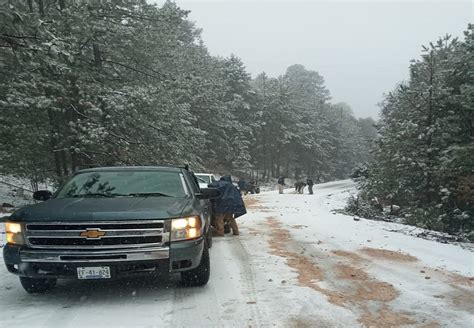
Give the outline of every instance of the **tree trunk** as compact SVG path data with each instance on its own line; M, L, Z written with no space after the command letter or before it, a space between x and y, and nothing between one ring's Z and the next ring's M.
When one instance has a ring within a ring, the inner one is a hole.
M38 181L36 176L35 176L30 179L30 184L33 192L34 192L38 191L39 187L38 189Z
M61 169L60 156L58 151L55 151L57 146L57 140L54 136L56 132L54 126L55 128L55 121L53 113L51 109L48 109L47 112L49 121L50 129L50 151L53 153L55 169L56 177L57 175L58 179L62 176L61 171Z
M270 159L271 171L271 177L275 177L275 167L274 158L272 155Z
M44 4L43 0L37 0L39 11L40 14L43 15L44 15Z
M430 131L427 142L427 164L426 187L426 200L427 204L431 203L432 199L432 176L433 160L432 141L432 134L431 127L433 124L433 96L434 62L433 51L431 51L430 56L430 63L429 91L428 110L427 123L427 127Z
M94 61L94 65L97 67L101 67L102 65L102 61L101 56L100 49L98 44L94 43L93 45Z
M276 175L274 176L280 176L280 166L281 168L280 161L280 153L279 151L278 155L276 167Z
M286 157L285 175L286 176L290 175L289 174L290 168L290 161L291 159L290 152L288 149Z
M63 150L60 152L61 156L60 156L62 168L62 173L61 178L62 180L69 175L68 164L67 154L66 150Z

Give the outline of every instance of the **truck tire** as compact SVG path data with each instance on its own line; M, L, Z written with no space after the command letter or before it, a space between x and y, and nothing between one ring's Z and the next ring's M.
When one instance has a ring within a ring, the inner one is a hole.
M31 294L36 293L44 293L50 290L55 287L57 280L58 279L34 278L24 277L20 277L20 281L22 286L25 290L27 292Z
M255 194L259 194L260 192L260 188L256 188L255 192L257 193Z
M207 242L208 248L212 248L212 243L213 241L212 236L212 232L210 228L207 234L206 240Z
M186 271L181 272L181 280L183 285L192 287L197 286L202 286L206 285L209 280L210 276L210 263L209 252L208 247L206 242L205 244L201 260L199 266L192 270Z

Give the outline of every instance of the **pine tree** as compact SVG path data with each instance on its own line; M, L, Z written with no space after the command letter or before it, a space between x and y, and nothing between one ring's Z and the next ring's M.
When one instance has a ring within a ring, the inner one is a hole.
M398 86L396 90L387 96L382 106L382 113L379 129L380 136L374 158L369 169L369 179L363 184L363 195L368 198L376 197L390 204L395 203L404 207L408 218L408 222L432 229L454 232L470 231L474 228L472 196L473 141L472 126L472 109L474 105L472 94L472 25L466 33L466 40L462 42L447 36L423 48L421 59L412 62L410 69L410 80Z

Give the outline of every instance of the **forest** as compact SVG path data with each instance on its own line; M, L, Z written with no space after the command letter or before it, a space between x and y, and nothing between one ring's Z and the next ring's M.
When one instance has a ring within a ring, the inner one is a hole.
M262 73L253 80L236 54L225 58L210 55L201 38L199 28L187 18L188 12L169 1L160 7L141 1L83 1L31 0L27 1L3 1L0 10L0 141L1 173L24 177L34 182L48 180L60 182L76 170L87 167L110 165L190 165L194 170L227 173L242 177L268 181L280 175L298 179L308 177L321 181L347 177L358 164L368 160L370 146L376 134L374 119L356 119L346 103L333 104L328 90L321 75L300 65L293 65L276 78Z

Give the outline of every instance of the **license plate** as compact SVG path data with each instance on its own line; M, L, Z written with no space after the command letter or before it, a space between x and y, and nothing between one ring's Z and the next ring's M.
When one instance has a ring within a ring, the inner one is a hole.
M106 266L102 266L100 267L78 267L77 270L78 279L107 279L111 278L110 269L110 267Z

